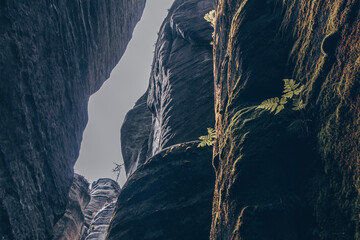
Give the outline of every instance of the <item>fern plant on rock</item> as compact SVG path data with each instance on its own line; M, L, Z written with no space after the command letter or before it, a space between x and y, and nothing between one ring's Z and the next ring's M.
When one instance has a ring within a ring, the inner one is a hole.
M198 138L202 141L198 144L198 147L212 146L214 143L216 137L215 132L216 131L212 128L207 128L208 134L208 135L201 136Z
M286 108L284 106L290 102L292 102L292 109L293 111L297 111L305 108L307 106L306 105L303 101L300 96L304 88L304 86L299 83L296 83L295 80L291 79L284 79L284 89L281 98L276 97L265 100L258 106L257 105L257 109L264 109L269 111L272 113L274 112L275 115L279 113Z

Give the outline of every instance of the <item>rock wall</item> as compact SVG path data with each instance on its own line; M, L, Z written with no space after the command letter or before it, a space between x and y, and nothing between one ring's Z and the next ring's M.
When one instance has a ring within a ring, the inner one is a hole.
M213 192L214 172L210 162L212 153L209 147L201 148L197 148L198 142L185 143L170 147L165 149L148 160L145 164L140 166L130 177L124 186L122 191L119 196L113 218L109 227L108 240L122 239L127 240L139 239L148 240L169 240L194 239L203 240L208 239L210 229L211 217L211 209Z
M212 56L211 37L212 27L204 18L205 14L214 8L212 0L176 0L171 8L167 17L161 26L156 45L149 86L147 94L140 98L133 109L128 113L121 130L122 149L126 170L130 177L120 193L116 206L115 213L109 228L108 239L168 239L208 239L211 219L211 206L213 191L214 174L211 162L211 150L207 148L197 148L198 142L190 142L207 133L207 128L214 126Z
M64 216L58 221L54 227L54 237L51 239L58 240L88 240L92 239L97 240L105 240L105 238L110 220L113 214L115 203L120 191L120 186L114 180L106 178L102 178L92 183L90 188L87 180L82 176L75 174L73 182L69 194L69 199Z
M213 103L213 80L211 43L211 35L212 29L209 23L204 20L204 15L215 7L212 0L192 1L186 1L175 1L167 17L161 27L155 49L154 60L150 77L147 102L149 108L153 115L152 126L149 140L148 157L153 155L165 148L172 145L197 139L200 136L206 134L206 128L214 126Z
M54 227L54 240L73 240L80 239L80 233L85 220L84 213L86 207L90 201L91 195L90 197L89 185L88 181L82 176L74 173L74 178L69 194L69 198L64 216L58 221Z
M132 174L136 170L139 165L144 163L146 159L148 148L148 141L151 129L152 115L148 108L147 104L147 100L148 92L146 92L136 103L134 107L126 115L124 121L121 128L121 147L122 155L124 160L125 170L128 176Z
M359 132L360 124L359 57L360 1L268 1L218 0L215 33L214 55L216 128L217 138L214 161L216 173L212 228L210 239L324 239L359 239L359 165L360 153ZM307 105L302 111L295 111L288 105L278 114L256 108L265 99L281 96L284 84L282 80L291 78L305 86L300 96Z
M106 238L107 233L110 221L113 215L114 210L116 205L116 201L104 205L104 207L98 211L98 212L94 217L90 224L91 228L85 240L105 240Z
M87 104L89 96L97 90L106 79L124 52L136 23L140 19L146 0L116 0L102 1L78 0L72 1L40 0L36 1L22 0L6 0L0 2L0 69L1 75L0 102L0 196L0 236L4 239L50 239L53 233L53 226L64 214L68 193L73 177L73 166L77 158L82 136L87 120Z
M204 20L204 15L215 7L211 0L192 1L188 0L175 1L161 27L158 35L147 93L142 97L131 111L127 114L121 130L122 150L127 173L133 172L139 164L144 163L146 159L154 155L163 149L172 145L193 140L197 140L199 136L207 134L206 128L214 126L213 99L213 84L211 38L212 29L209 23ZM145 107L145 100L148 105Z
M216 7L212 0L176 0L160 29L147 93L141 98L127 116L122 128L122 148L127 173L130 177L119 196L108 234L108 239L207 239L288 240L309 239L326 240L339 239L346 240L359 239L360 140L360 57L360 0L311 0L216 0ZM47 1L8 0L0 2L0 67L1 77L0 100L0 223L0 238L5 239L51 239L55 222L60 229L73 174L72 169L78 153L82 132L86 123L86 106L89 95L97 90L121 56L143 9L145 1ZM264 100L281 96L284 85L283 79L293 79L305 87L298 94L307 106L300 111L292 110L292 96L278 115L258 107ZM90 227L88 239L101 239L114 204L105 190L99 197L99 203L89 204L86 223ZM198 142L190 142L207 133L206 128L215 125L216 138L211 165L211 148L197 148ZM216 10L215 32L203 18L214 6Z
M112 216L112 213L108 207L105 211L100 214L101 209L110 204L117 198L120 192L120 187L117 182L111 179L106 178L102 178L92 183L90 191L91 198L89 203L86 207L84 211L84 215L85 217L83 226L81 230L81 239L96 239L95 233L96 231L96 235L106 234L107 226L105 229L102 225L106 224L103 222L99 222L98 217L110 218ZM110 214L110 217L109 217L105 214ZM102 226L98 226L99 223ZM106 223L108 226L109 222Z

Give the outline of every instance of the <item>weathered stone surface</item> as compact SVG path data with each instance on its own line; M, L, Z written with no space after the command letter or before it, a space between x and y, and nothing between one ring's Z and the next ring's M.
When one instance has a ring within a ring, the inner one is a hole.
M213 30L210 24L204 19L204 15L215 7L212 0L179 0L174 2L167 17L161 27L155 49L155 53L150 80L148 92L148 106L153 115L151 134L149 140L148 157L152 156L166 147L179 143L195 140L200 136L207 133L206 128L214 126L213 99L213 78L211 36Z
M114 209L116 205L116 201L114 201L109 204L105 204L105 206L101 209L100 209L91 222L91 227L89 231L89 233L85 240L105 240L107 233L107 232L111 218L113 215Z
M207 133L206 128L214 126L213 95L213 83L211 39L212 27L204 18L205 14L214 8L213 0L178 0L175 1L161 27L158 35L148 91L146 95L141 97L133 109L128 113L121 130L121 137L122 151L126 170L128 175L134 172L137 166L145 162L149 158L165 147L180 143L198 139L198 137ZM142 102L147 101L147 108ZM152 113L152 121L150 118Z
M170 10L167 17L161 27L155 49L155 54L147 94L140 98L136 105L128 114L122 127L122 150L127 173L131 175L119 196L114 216L109 228L109 239L157 239L208 239L210 228L210 218L209 211L212 202L214 173L211 164L211 151L207 148L197 148L197 143L184 144L185 142L198 139L198 137L207 133L206 128L214 126L212 61L211 40L212 27L204 18L205 14L214 8L211 0L176 0Z
M87 239L88 235L92 232L94 235L94 228L98 226L93 226L92 221L96 220L96 216L101 209L106 205L114 201L118 196L120 192L120 187L117 182L111 179L107 178L102 178L92 183L90 192L91 198L89 203L86 207L84 212L85 220L81 232L81 239ZM97 229L96 232L100 232ZM93 237L89 239L94 239ZM109 211L109 209L106 210ZM106 233L106 228L105 231Z
M90 190L89 184L85 178L75 173L73 183L69 193L69 201L64 215L56 224L54 228L54 240L73 240L84 239L88 240L92 239L97 240L105 239L109 223L115 207L115 201L120 191L119 185L112 179L103 178L93 182Z
M138 165L143 164L146 159L146 156L148 148L148 140L151 128L152 119L152 115L147 106L147 97L148 93L146 92L136 103L134 107L126 115L124 121L121 128L121 146L122 154L124 161L125 168L127 175L131 175L136 169Z
M208 239L210 229L211 215L211 209L213 193L214 172L211 164L212 148L198 148L196 142L176 145L165 149L151 158L137 169L128 180L124 186L118 199L114 217L110 223L108 240L113 240L117 239L128 240L138 239L147 240L153 240L198 239L196 240Z
M218 139L215 148L216 183L215 188L212 226L210 239L250 239L263 240L319 239L323 240L342 239L360 239L359 217L360 135L360 96L359 85L360 67L359 54L360 34L359 1L312 1L218 0L214 52L216 130ZM283 78L292 78L306 86L301 95L308 106L300 112L292 111L290 105L277 115L256 108L264 99L281 96Z
M90 95L95 92L108 77L112 69L120 59L132 34L133 29L143 11L145 0L111 0L107 1L89 0L58 1L40 0L34 1L26 0L6 0L0 2L0 116L0 236L6 239L51 239L54 225L64 213L68 194L73 178L73 166L78 155L82 134L87 121L87 102Z
M90 196L89 185L88 181L82 176L74 173L74 178L69 194L69 198L64 216L58 221L54 227L54 240L76 240L80 238L80 233L85 219L84 216L84 211L90 200Z

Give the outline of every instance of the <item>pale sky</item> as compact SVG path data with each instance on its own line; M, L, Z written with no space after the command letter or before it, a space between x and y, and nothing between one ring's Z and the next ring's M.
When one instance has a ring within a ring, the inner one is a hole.
M120 129L126 113L131 109L137 100L147 89L153 57L154 47L161 24L165 18L173 0L148 0L142 17L135 29L132 40L130 42L124 55L112 72L110 77L103 85L100 90L90 97L88 108L89 120L83 135L83 139L79 157L75 166L75 172L85 176L91 184L91 182L103 177L116 179L116 175L111 171L115 166L114 162L119 164L123 162L121 154L120 143ZM126 175L124 169L119 179L121 187L126 180Z

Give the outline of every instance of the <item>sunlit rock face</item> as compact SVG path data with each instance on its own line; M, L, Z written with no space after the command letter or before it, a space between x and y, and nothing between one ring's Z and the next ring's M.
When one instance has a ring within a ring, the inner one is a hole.
M70 189L68 202L64 216L57 222L54 228L54 240L76 240L80 238L80 233L85 219L84 216L84 211L90 200L90 195L89 184L87 180L82 176L74 173L74 179L72 185Z
M108 224L110 222L104 223L106 222L101 221L101 218L111 218L112 213L110 209L114 209L109 207L100 214L99 211L114 201L118 196L120 191L120 187L117 182L111 179L106 178L102 178L92 183L90 191L91 198L89 203L86 207L84 212L85 220L81 232L81 239L95 239L96 234L101 235L106 233L107 227L105 229L104 224Z
M359 58L360 34L360 1L341 0L329 1L306 1L218 0L214 49L216 133L218 138L215 147L214 165L216 169L216 179L210 239L283 240L314 239L326 240L339 239L347 240L360 239L359 203L360 115L360 62ZM305 86L300 96L307 105L302 111L294 111L291 102L278 115L257 108L264 99L281 96L284 84L283 79L293 79Z
M0 69L1 75L0 104L0 236L4 239L50 239L53 234L53 226L63 216L68 199L68 194L73 178L73 167L78 154L83 132L87 121L87 104L89 96L97 90L108 77L112 69L117 63L125 50L135 25L140 19L146 0L115 0L103 1L93 0L56 1L40 0L35 1L23 0L0 1Z

